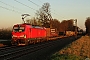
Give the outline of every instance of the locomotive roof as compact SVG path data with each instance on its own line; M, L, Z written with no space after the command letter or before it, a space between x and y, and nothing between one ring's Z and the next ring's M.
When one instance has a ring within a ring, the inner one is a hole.
M18 25L25 25L26 26L27 25L31 27L32 28L34 28L45 29L45 27L35 26L32 25L27 23L23 23L25 24L15 24ZM14 24L14 26L15 26L15 25Z

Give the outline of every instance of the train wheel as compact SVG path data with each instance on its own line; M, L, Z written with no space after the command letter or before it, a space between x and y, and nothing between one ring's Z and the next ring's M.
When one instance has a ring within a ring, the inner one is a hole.
M34 45L36 42L36 40L34 40Z
M29 43L31 44L32 43L30 39Z
M39 38L38 43L40 43L40 39Z
M37 43L40 41L37 39L36 42Z
M25 45L28 45L28 40L25 40Z
M13 41L11 41L11 44L14 45Z
M50 38L46 38L46 41L50 40L48 39Z

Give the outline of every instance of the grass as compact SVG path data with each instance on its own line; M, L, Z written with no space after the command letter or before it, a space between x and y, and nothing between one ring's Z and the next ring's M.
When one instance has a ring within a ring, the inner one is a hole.
M63 54L55 53L57 54L53 54L50 58L49 60L85 60L85 59L79 56L70 54Z
M51 56L49 60L86 60L84 59L89 58L90 60L90 36L82 36L81 38L73 42L62 49L58 52L57 52Z

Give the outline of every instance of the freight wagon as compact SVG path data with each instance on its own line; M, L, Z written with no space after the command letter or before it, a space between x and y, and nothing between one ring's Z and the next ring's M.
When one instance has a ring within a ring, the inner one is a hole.
M49 37L57 37L58 35L58 33L56 29L54 28L46 28L46 36Z
M75 32L73 31L66 31L66 36L75 36Z

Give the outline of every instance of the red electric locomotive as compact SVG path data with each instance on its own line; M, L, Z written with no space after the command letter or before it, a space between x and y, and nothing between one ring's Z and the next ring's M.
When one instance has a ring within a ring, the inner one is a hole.
M12 45L27 45L31 43L41 42L44 41L48 41L48 38L59 36L58 35L56 31L56 29L54 29L42 27L33 26L29 24L25 23L24 19L25 18L28 16L31 16L28 14L22 14L22 19L24 22L23 24L17 24L13 26L12 35L12 43L11 41Z
M12 35L12 45L28 45L29 43L33 43L38 42L42 39L46 38L46 28L42 27L33 26L29 24L23 23L25 24L17 24L13 26Z

